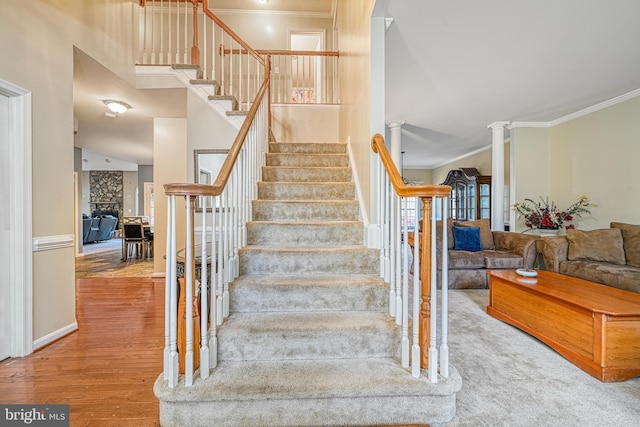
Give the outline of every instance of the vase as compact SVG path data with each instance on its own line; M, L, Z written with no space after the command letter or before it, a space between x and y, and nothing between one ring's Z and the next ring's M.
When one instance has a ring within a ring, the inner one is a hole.
M557 236L559 232L559 229L538 229L539 233L541 237L550 237Z

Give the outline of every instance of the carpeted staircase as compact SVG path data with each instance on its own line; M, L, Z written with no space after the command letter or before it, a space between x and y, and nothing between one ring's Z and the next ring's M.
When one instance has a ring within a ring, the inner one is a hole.
M388 314L388 288L379 276L379 251L362 245L364 228L361 222L345 143L270 143L262 182L258 183L258 200L253 201L253 220L248 225L248 246L240 250L240 276L230 287L230 315L218 332L218 365L207 380L196 379L194 386L168 389L160 376L154 389L160 400L160 422L164 426L298 426L426 424L449 421L455 414L455 394L460 388L460 378L454 368L451 377L432 384L424 376L416 380L399 363L400 329Z

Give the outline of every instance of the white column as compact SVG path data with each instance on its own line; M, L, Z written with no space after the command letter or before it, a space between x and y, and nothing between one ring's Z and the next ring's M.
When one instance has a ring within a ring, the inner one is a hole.
M401 128L405 122L403 121L388 122L388 126L390 129L391 138L390 145L390 153L391 157L400 173L402 169L402 145Z
M505 172L504 161L504 131L509 122L505 121L498 121L489 125L488 128L492 129L492 158L491 213L491 230L504 231L504 176Z

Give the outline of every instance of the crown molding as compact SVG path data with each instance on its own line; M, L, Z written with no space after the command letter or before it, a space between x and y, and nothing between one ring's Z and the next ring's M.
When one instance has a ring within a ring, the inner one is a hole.
M635 90L624 94L602 102L578 111L559 118L548 122L533 122L519 121L513 122L509 125L509 129L520 127L537 128L548 128L556 126L587 115L610 107L634 98L640 96L640 89Z

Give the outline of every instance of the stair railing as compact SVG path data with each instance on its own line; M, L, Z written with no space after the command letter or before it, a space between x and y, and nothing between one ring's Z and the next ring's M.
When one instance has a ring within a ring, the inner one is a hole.
M202 379L207 378L217 364L217 328L229 314L229 285L239 274L238 249L246 245L246 223L251 217L251 201L257 197L257 184L264 161L268 140L268 93L269 80L267 75L213 184L176 183L164 185L165 193L168 197L165 318L164 376L169 388L177 387L180 377L179 366L184 366L184 386L192 386L197 368ZM179 196L186 200L185 243L178 243L176 239L176 200ZM202 206L201 228L202 236L198 246L195 240L195 206ZM183 265L184 295L179 295L178 263ZM179 297L183 301L184 319L178 318ZM185 247L183 256L179 258L177 248ZM184 328L178 326L182 319ZM200 336L195 335L199 327Z
M142 65L199 65L200 79L217 81L218 87L216 95L235 97L240 111L248 111L266 73L271 73L270 99L272 103L295 104L307 103L318 104L335 104L339 102L338 91L338 51L324 51L254 50L235 33L209 9L207 0L140 0L139 27L138 63ZM267 61L270 57L272 67L267 69Z
M389 286L389 314L395 318L397 324L402 326L401 361L403 367L410 368L414 377L420 377L422 369L426 369L431 382L437 382L438 376L448 377L448 351L447 286L442 286L441 337L439 349L437 345L437 283L436 204L442 207L442 218L447 218L446 208L451 191L451 186L437 185L410 186L405 184L384 143L384 138L377 134L372 137L372 150L379 154L378 199L378 219L382 227L381 262L381 275ZM447 220L443 220L441 259L441 282L447 284ZM409 287L411 272L409 265L410 246L409 229L413 224L413 286ZM408 205L411 200L415 206L415 211L411 213L400 207ZM422 229L420 232L417 221L420 216L419 205L422 205ZM413 334L409 337L409 317L412 318Z

